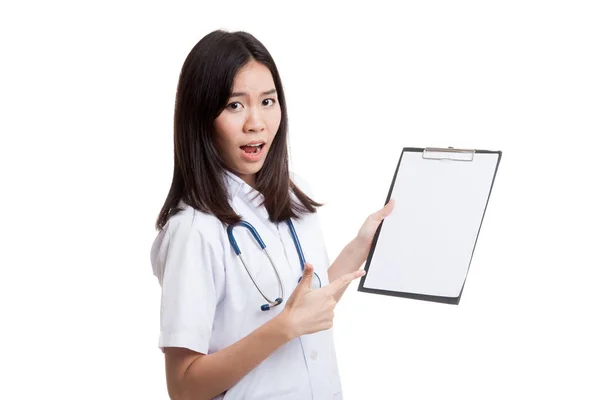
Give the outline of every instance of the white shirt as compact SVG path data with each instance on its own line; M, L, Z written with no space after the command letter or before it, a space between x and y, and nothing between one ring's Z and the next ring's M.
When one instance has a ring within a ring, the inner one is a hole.
M179 203L184 210L173 216L159 233L151 248L151 260L154 274L162 287L159 348L182 347L206 354L213 353L231 345L251 333L283 310L302 273L299 258L287 224L269 222L267 208L258 205L265 198L233 173L226 172L226 180L231 207L246 221L253 225L263 240L281 277L284 288L284 303L268 311L260 311L260 305L267 303L253 284L240 260L231 247L225 227L215 216L196 210L184 203ZM283 400L319 400L342 399L341 387L331 329L293 339L279 348L226 392L215 399L232 400L272 399ZM244 260L267 297L273 299L279 296L279 285L268 259L248 230L237 226L233 231ZM324 286L328 283L327 269L330 265L317 214L305 214L293 223L307 262L313 265ZM304 180L294 175L294 181L310 198L312 193Z

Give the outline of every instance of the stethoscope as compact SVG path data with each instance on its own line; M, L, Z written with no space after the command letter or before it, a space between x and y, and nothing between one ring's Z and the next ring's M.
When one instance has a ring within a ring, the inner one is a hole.
M267 250L265 244L256 230L251 224L245 221L241 221L238 223L227 227L227 232L230 243L234 251L239 257L254 285L263 297L268 303L261 306L261 311L267 311L283 302L284 292L283 284L277 268L274 264ZM261 248L267 256L272 267L277 277L279 284L279 297L274 300L269 299L261 289L255 279L253 275L245 263L239 248L233 234L233 228L236 226L243 226L249 230ZM291 233L292 238L298 255L301 266L301 270L304 271L305 260L303 252L294 227L290 219L286 220ZM321 288L321 280L317 274L313 272L313 280L310 287L317 288ZM301 280L301 276L298 281Z

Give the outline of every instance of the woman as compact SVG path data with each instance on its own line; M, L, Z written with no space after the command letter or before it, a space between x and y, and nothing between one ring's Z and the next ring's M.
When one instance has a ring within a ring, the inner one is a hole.
M356 236L343 250L333 264L329 263L316 211L320 204L313 200L306 182L288 171L286 103L279 74L271 56L262 44L248 33L215 31L200 40L184 61L177 89L174 130L174 170L171 188L156 223L158 234L151 251L153 270L162 287L159 347L164 351L168 391L172 399L341 399L342 395L331 331L335 306L350 282L364 274L360 267L366 259L376 229L393 208L393 201L369 217ZM269 257L262 251L253 228L267 247ZM252 225L251 230L239 221Z

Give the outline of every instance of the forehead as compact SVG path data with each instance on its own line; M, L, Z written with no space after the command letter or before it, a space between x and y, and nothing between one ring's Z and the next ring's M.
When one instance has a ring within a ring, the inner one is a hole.
M270 70L265 66L255 61L251 61L247 65L240 69L234 78L233 87L233 92L263 92L274 88L274 81Z

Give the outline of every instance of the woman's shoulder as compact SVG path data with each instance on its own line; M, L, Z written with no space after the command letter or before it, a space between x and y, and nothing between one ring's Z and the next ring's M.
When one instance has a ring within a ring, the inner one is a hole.
M224 229L220 220L213 215L198 210L180 201L178 207L180 210L169 218L167 222L164 226L158 233L153 242L151 248L151 262L155 275L160 271L171 249L176 249L180 251L190 246L207 246L215 251L215 254L219 254L224 248Z
M198 234L207 239L218 239L219 237L218 233L223 229L223 224L216 216L196 209L182 201L179 204L180 211L170 217L163 230L166 230L167 234L172 234L177 232L181 232Z
M152 253L158 252L162 249L166 251L173 243L194 242L203 242L215 248L222 248L223 234L224 228L220 220L214 215L198 210L183 202L179 202L178 206L179 211L172 215L168 220L164 226L158 233L152 245Z

